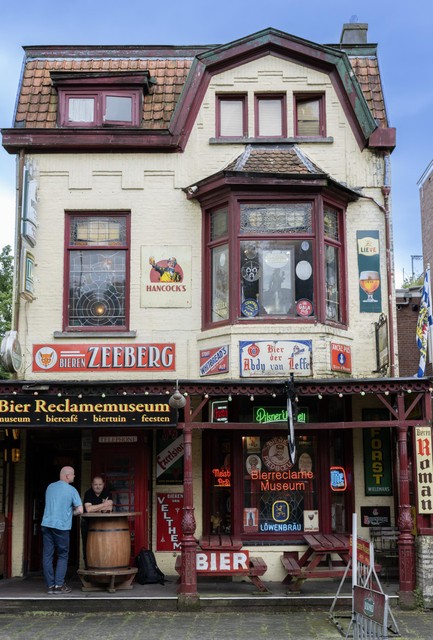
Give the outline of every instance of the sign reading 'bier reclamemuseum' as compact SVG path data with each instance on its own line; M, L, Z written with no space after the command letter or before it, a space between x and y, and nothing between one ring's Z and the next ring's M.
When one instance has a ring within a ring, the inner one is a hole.
M16 395L11 398L0 398L0 424L20 427L55 426L59 427L72 426L100 427L139 426L152 426L165 427L176 426L177 422L176 411L169 406L165 396L90 396L79 398L75 396L71 397L45 396L41 395L37 397Z

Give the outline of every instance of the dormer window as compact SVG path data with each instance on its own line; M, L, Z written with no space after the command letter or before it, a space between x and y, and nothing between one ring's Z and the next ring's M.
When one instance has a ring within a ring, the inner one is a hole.
M149 72L123 73L106 75L99 73L71 73L52 74L53 83L58 88L59 102L59 125L63 127L91 127L118 126L139 127L141 120L143 95L149 92Z

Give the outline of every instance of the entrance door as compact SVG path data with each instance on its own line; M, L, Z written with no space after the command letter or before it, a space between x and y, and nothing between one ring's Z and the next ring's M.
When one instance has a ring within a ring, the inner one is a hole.
M59 480L59 474L62 466L72 466L75 470L74 486L80 493L81 457L81 430L65 431L60 429L46 430L28 431L27 440L27 452L26 456L27 464L26 474L27 484L26 521L26 546L24 568L24 574L42 572L42 543L41 524L45 503L45 492L49 483ZM73 518L73 523L70 540L69 564L70 568L77 568L79 560L78 518Z
M114 510L120 512L139 512L140 515L131 518L130 524L131 532L131 557L134 559L141 547L149 548L149 534L148 511L149 498L148 491L150 459L149 448L146 435L142 433L138 434L134 432L103 432L95 431L93 440L92 463L92 476L101 475L105 480L106 488L111 492L114 504Z

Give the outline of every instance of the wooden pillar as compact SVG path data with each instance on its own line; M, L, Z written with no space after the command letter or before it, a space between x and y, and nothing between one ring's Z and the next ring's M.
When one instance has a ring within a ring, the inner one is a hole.
M192 428L190 420L190 398L187 396L187 402L184 410L185 414L185 420L183 428L184 456L184 500L182 524L181 553L181 572L180 585L178 589L178 609L193 609L199 607L199 596L197 590L196 561L196 555L197 545L194 535L196 528L196 523L194 514L193 495L192 440Z
M409 488L408 452L407 447L408 427L400 424L397 426L398 446L399 468L399 502L398 525L400 532L398 540L399 558L399 593L400 605L404 607L413 607L415 603L413 594L416 584L416 580L415 565L416 565L414 537L412 533L413 525L413 521L410 504ZM405 412L404 405L404 396L398 395L398 414L400 419L404 419Z

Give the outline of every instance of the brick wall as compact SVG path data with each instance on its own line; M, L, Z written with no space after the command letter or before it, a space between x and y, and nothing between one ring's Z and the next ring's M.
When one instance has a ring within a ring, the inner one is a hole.
M418 287L415 291L411 290L398 290L396 295L397 315L397 332L399 371L399 375L403 377L408 377L413 376L417 373L419 361L419 351L416 345L416 329L418 317L420 297L420 291Z

